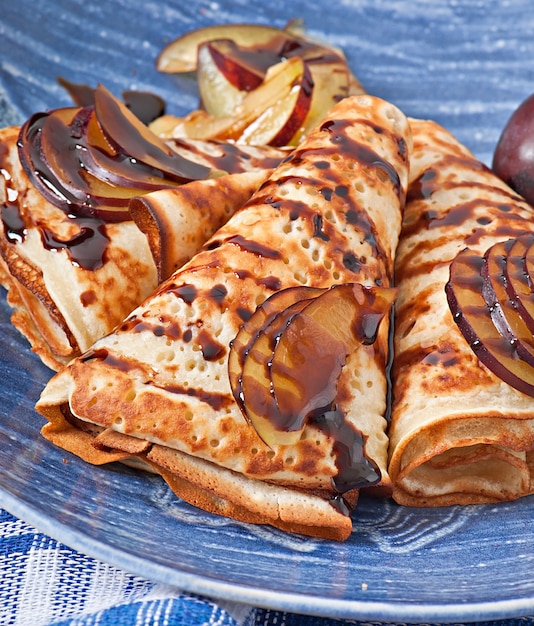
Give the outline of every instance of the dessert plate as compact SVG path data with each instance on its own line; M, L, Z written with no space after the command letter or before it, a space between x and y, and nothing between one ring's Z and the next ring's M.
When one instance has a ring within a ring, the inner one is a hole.
M285 534L267 527L253 527L203 513L179 501L157 477L116 465L103 468L89 466L40 439L41 418L33 406L51 374L9 323L9 310L2 294L0 312L0 505L71 547L144 577L171 584L192 592L272 608L325 616L383 621L446 622L489 620L534 614L534 497L507 504L431 509L411 509L363 497L354 516L354 531L348 542L340 544ZM220 22L257 22L283 26L290 18L303 18L310 33L344 48L352 68L368 91L395 103L411 116L433 118L451 130L487 164L505 121L534 85L534 17L527 0L510 3L443 0L430 1L347 0L332 4L274 0L258 8L243 0L146 2L133 6L126 0L91 3L80 0L22 0L4 7L0 29L0 124L18 123L33 112L70 104L69 95L57 84L57 77L95 86L99 81L118 95L125 89L149 90L165 98L170 113L184 113L197 106L197 96L193 80L158 74L153 67L156 56L166 42L192 28Z

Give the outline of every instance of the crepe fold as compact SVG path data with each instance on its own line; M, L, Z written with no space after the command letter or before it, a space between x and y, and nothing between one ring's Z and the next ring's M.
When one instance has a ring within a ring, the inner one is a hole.
M369 291L390 286L407 185L411 136L407 119L395 106L377 98L362 96L343 99L313 133L270 176L249 201L222 226L193 258L158 287L113 333L97 341L90 350L56 374L44 390L36 408L49 420L42 432L47 439L93 463L137 459L159 472L180 497L199 507L240 520L271 525L290 531L342 540L352 532L350 513L359 492L351 487L337 488L336 479L352 470L357 457L364 456L381 477L380 485L387 489L386 368L388 345L388 317L383 319L374 342L348 353L337 385L336 410L342 421L329 430L318 420L307 422L298 442L267 446L244 416L234 396L229 379L229 352L242 325L273 295L303 287L328 291L333 285L362 285Z
M389 470L394 486L393 499L402 504L420 506L479 503L509 500L531 493L534 462L534 415L532 398L516 390L491 372L480 362L454 321L445 292L452 260L466 247L481 255L493 244L534 230L533 210L464 147L456 138L433 121L411 120L414 142L409 191L395 267L398 296L395 307L393 390Z
M283 150L236 147L219 142L181 141L174 148L194 161L228 173L217 178L195 181L191 191L188 183L162 193L165 201L166 221L159 226L158 235L147 236L133 219L111 223L101 217L71 215L47 201L32 184L22 168L17 149L18 126L0 130L0 202L2 217L0 228L0 281L8 291L8 301L13 309L12 322L29 341L33 349L50 368L57 370L72 358L88 349L95 340L107 333L157 287L161 267L175 267L191 256L229 215L243 204L285 155ZM150 206L160 203L160 191L153 191L140 201ZM206 198L214 199L209 212L202 208Z
M193 181L174 190L164 189L134 198L129 202L129 212L136 225L146 235L151 254L157 270L157 280L158 284L167 278L193 256L215 231L225 223L231 215L247 201L255 190L264 182L270 172L266 170L254 170L206 180Z

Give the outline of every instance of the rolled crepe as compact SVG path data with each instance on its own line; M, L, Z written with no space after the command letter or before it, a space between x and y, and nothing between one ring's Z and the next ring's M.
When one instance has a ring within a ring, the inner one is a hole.
M481 363L454 321L445 292L452 260L466 247L481 255L494 243L534 230L533 210L450 134L435 122L412 120L414 151L411 163L409 192L395 268L398 291L394 336L393 405L390 431L390 473L394 486L393 498L402 505L431 506L511 500L532 492L534 418L532 398L518 391L496 376Z
M266 169L229 175L213 179L189 182L177 189L164 189L131 199L129 206L130 215L140 230L146 235L148 243L157 271L158 284L167 278L193 256L215 231L225 223L231 215L249 199L252 194L266 179L269 173Z
M93 463L138 458L163 475L178 496L204 509L248 522L270 524L286 530L343 540L352 532L350 513L359 491L353 485L358 467L372 468L380 485L387 488L386 375L388 325L386 316L372 340L347 354L335 388L336 395L324 411L305 423L297 442L266 444L243 414L229 376L229 357L239 332L274 296L302 288L327 291L334 286L353 285L355 295L389 288L406 190L411 139L408 121L396 107L380 99L364 96L341 100L322 124L273 173L246 205L229 219L191 260L168 279L124 323L50 380L36 407L49 421L42 431L47 439ZM315 363L306 362L295 370L312 378L321 374ZM355 324L362 330L373 323L373 316L361 316ZM329 345L315 346L318 359L328 355ZM313 340L303 342L313 351ZM349 325L348 318L336 323Z
M18 126L0 130L0 203L2 214L0 229L0 280L8 292L8 302L13 307L12 322L30 342L32 348L50 368L56 370L89 347L97 339L107 333L156 288L159 281L154 255L144 234L132 220L113 223L90 217L73 217L46 200L29 181L20 163L17 148ZM272 170L272 165L286 156L284 151L227 147L221 142L195 142L190 145L190 159L216 169L235 172L212 180L195 181L193 193L187 190L188 183L164 194L167 214L163 239L173 245L165 245L161 256L166 266L175 266L191 256L228 216L240 207ZM203 204L202 195L216 199L208 213L201 205L196 212L194 202ZM172 219L173 210L180 217L186 205L189 219ZM187 154L187 141L173 146L183 154Z

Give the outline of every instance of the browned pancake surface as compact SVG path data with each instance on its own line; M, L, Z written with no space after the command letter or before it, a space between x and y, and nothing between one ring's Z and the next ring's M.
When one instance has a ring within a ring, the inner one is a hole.
M451 262L465 246L481 254L494 243L534 229L531 208L494 175L448 132L432 121L411 120L414 142L408 199L396 261L396 279L399 293L395 308L394 400L390 436L390 473L394 483L394 497L398 502L410 505L460 504L512 499L531 492L530 472L534 419L532 398L517 391L491 373L477 358L455 324L444 293Z

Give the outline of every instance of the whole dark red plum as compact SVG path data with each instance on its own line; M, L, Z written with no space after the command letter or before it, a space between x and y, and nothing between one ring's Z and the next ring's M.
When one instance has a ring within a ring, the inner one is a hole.
M511 187L525 198L530 204L534 205L534 93L519 105L510 118L504 128L495 149L492 167L494 172Z

